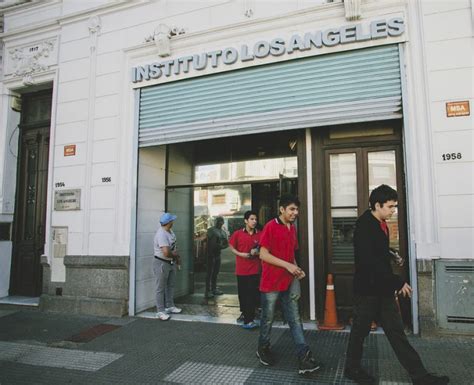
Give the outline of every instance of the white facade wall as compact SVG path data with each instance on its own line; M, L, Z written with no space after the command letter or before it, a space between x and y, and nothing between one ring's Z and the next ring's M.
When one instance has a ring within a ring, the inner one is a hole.
M435 2L423 1L423 31L425 40L426 66L428 85L428 101L433 139L433 167L435 171L435 187L438 206L440 258L474 259L474 122L473 115L461 117L446 117L446 103L456 101L469 101L472 110L474 95L473 25L472 2L467 0L452 1ZM451 160L443 160L443 154L461 154L461 159Z
M186 34L171 39L171 59L197 53L254 43L259 41L354 23L346 20L342 2L326 3L322 0L267 1L249 0L225 0L128 2L64 0L23 5L5 13L5 33L2 37L5 47L0 124L0 172L3 179L0 188L1 214L10 214L4 202L14 200L14 191L5 190L8 134L17 117L7 113L11 93L33 90L35 86L25 86L29 74L37 86L53 82L53 112L52 116L46 254L51 262L52 244L49 238L51 226L66 226L68 230L67 255L131 255L133 216L135 198L136 104L133 87L145 86L131 83L130 70L134 66L159 60L154 42L145 42L161 24L185 29ZM473 116L446 118L445 103L449 101L468 100L473 104L473 4L470 0L442 1L418 0L362 0L362 22L397 16L404 16L407 30L402 38L390 40L391 44L401 42L406 67L405 114L405 141L407 177L407 200L409 204L409 238L411 254L421 259L444 258L473 258L474 220ZM160 193L162 201L150 203L154 207L138 207L137 257L149 255L142 242L150 239L156 222L141 216L157 214L164 206L164 193ZM53 197L56 183L64 183L64 189L82 189L81 211L53 212ZM45 68L29 73L23 62L12 59L10 52L18 48L28 57L30 48L52 41L49 55L37 59ZM289 57L270 57L257 61L236 63L232 65L150 81L146 85L285 60ZM383 39L293 53L294 58L360 48L387 43ZM52 261L53 281L64 281L66 277L60 261ZM462 159L449 162L442 161L442 153L462 153ZM76 156L63 157L64 145L76 144ZM145 194L148 186L140 186L141 194Z

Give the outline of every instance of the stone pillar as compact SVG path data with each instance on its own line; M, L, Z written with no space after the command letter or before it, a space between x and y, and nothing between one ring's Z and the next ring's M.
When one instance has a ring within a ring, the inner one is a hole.
M435 296L434 265L434 261L429 259L417 259L418 281L418 298L419 312L420 334L425 335L430 335L435 333L437 328L436 326L435 307L436 309Z
M42 259L43 271L43 293L40 298L40 311L65 312L77 314L86 314L102 316L122 316L128 314L129 276L129 256L65 256L64 261L66 269L66 282L50 282L50 266L46 259Z

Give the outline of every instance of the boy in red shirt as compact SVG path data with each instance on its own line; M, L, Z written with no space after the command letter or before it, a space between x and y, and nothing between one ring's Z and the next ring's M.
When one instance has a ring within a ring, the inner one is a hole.
M235 231L232 235L229 242L231 251L236 255L236 272L238 287L238 294L240 304L244 318L243 328L248 329L252 329L260 326L255 320L255 309L258 303L261 264L259 258L259 241L261 233L256 229L257 221L257 214L253 211L246 211L244 215L245 228Z
M296 229L294 223L298 215L300 202L296 196L285 195L280 198L279 211L279 217L271 220L265 226L260 241L260 258L262 262L262 275L260 285L262 308L261 324L257 355L263 365L272 365L276 362L270 349L270 337L276 304L279 298L285 319L288 323L294 341L296 345L299 362L299 374L303 374L313 372L319 369L320 365L313 359L311 351L305 341L302 324L299 313L298 302L300 295L300 284L299 280L305 277L304 271L298 267L295 258L295 252L298 248Z

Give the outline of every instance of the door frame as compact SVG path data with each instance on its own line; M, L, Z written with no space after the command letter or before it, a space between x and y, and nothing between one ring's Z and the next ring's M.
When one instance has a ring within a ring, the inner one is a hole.
M330 221L330 212L325 208L329 207L330 188L327 182L329 177L329 168L327 152L336 153L348 153L350 149L361 148L361 155L380 148L396 150L397 168L397 190L399 198L399 223L403 223L403 229L399 230L400 246L407 259L415 257L409 253L408 238L408 218L406 196L406 185L403 144L402 137L402 120L394 120L390 121L383 121L349 124L312 129L313 153L313 185L323 187L313 189L313 214L315 231L314 244L315 255L316 299L316 309L317 319L323 319L324 312L326 277L329 270L328 258L329 236L328 232ZM352 131L362 130L367 131L373 130L378 133L372 136L349 136ZM361 173L366 180L358 184L358 195L362 197L364 193L361 186L368 184L368 168ZM346 137L331 138L329 134L340 130L349 133ZM410 277L411 273L410 266L411 261L407 260L405 267L407 276L412 280L417 277ZM379 134L380 127L386 129L385 134ZM363 204L363 199L358 205L359 213ZM357 162L358 172L362 165ZM368 195L366 199L368 208Z

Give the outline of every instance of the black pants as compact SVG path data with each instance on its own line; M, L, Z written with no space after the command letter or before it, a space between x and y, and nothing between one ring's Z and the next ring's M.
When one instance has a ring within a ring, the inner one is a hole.
M394 298L386 297L356 296L354 300L354 306L353 321L347 351L347 356L346 367L351 368L356 368L360 367L363 350L363 343L365 338L369 333L372 320L377 319L380 321L388 340L398 359L401 364L407 371L412 379L420 378L426 374L427 372L418 354L409 342L405 334L402 320Z
M217 277L220 270L221 262L221 255L208 255L207 260L206 283L206 294L210 292L210 291L214 292L216 289L217 281Z
M255 310L259 303L259 298L260 294L259 289L260 275L237 275L238 290L238 294L240 306L242 312L244 316L244 323L248 323L254 320L255 316Z

